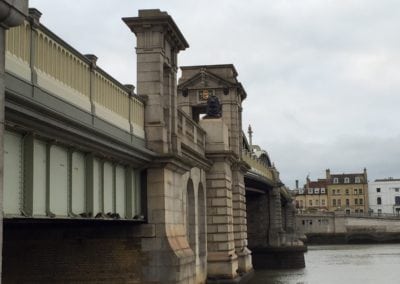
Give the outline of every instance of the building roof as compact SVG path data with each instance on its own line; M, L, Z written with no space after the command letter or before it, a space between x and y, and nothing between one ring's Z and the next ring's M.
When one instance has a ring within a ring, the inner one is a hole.
M345 178L349 178L349 182L346 184L357 184L356 180L355 180L357 177L360 178L360 182L357 183L361 183L367 183L366 176L365 177L364 173L344 173L342 174L332 174L331 173L329 182L332 183L333 183L333 179L336 178L338 179L338 184L342 184L345 183Z
M390 178L376 179L375 178L375 182L387 182L396 181L400 181L400 178L396 178L388 177Z
M316 181L310 181L309 184L309 188L326 188L327 182L326 184L326 179L319 179Z

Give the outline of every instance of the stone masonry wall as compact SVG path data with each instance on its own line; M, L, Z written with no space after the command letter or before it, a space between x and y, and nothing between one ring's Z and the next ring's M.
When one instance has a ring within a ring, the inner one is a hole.
M269 199L267 194L263 195L253 195L247 194L246 198L247 204L247 213L248 221L247 225L248 233L248 244L250 249L257 247L263 247L268 245L268 232L270 224L269 203Z
M3 274L2 283L59 283L60 279L65 283L76 283L80 282L91 283L142 283L142 265L146 263L146 257L141 251L141 237L154 234L152 226L128 223L98 222L83 222L75 223L51 220L51 223L5 223L3 256L7 261L3 263Z

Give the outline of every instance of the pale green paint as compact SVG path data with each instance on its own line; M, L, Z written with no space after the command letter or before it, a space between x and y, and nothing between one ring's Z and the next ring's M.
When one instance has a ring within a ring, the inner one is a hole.
M4 136L4 198L3 209L6 215L7 214L19 215L22 203L22 158L22 135L13 132L5 131Z
M115 171L116 176L115 177L116 183L115 187L116 193L116 213L118 213L122 219L126 217L126 211L125 200L126 196L125 187L125 170L123 166L117 165Z
M68 155L67 149L56 145L53 145L50 150L50 203L49 211L59 216L68 216Z
M71 179L71 187L72 213L77 214L84 213L86 208L85 207L85 157L83 153L77 152L73 152L72 155Z
M109 162L105 162L103 166L104 172L103 178L104 188L104 213L113 213L114 196L113 171L113 165Z
M34 139L33 172L33 215L44 216L46 215L46 144L42 141Z

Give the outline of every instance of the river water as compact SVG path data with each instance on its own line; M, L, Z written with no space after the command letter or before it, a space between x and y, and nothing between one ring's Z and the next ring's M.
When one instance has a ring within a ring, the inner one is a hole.
M376 245L341 245L319 246L309 246L308 251L305 255L306 268L302 269L264 271L257 270L254 277L249 283L254 284L260 284L264 283L271 284L359 284L400 284L400 244L378 244Z

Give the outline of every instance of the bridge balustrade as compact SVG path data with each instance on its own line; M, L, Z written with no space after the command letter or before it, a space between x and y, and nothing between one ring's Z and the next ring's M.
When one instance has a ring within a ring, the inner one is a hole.
M276 178L278 173L277 172L274 168L270 167L264 162L256 157L251 153L248 151L244 150L242 153L242 159L251 166L251 170L250 171L261 176L265 178L272 183L274 182Z
M118 127L139 137L144 138L144 105L140 98L134 95L131 89L117 81L96 65L93 56L87 57L81 54L42 25L38 25L25 21L24 25L10 29L6 33L6 71L33 84L70 103Z
M178 110L178 135L184 145L185 145L189 148L194 150L204 156L206 137L206 133L191 117L181 110Z

